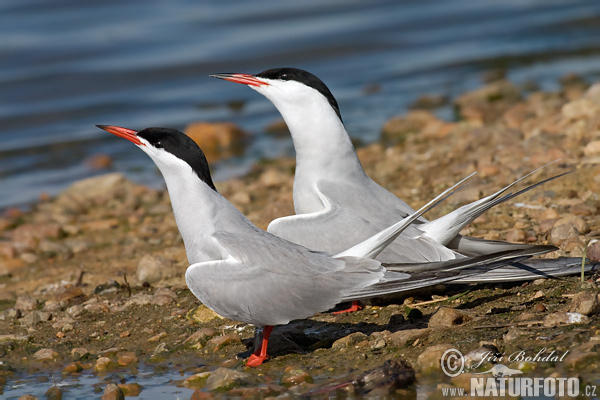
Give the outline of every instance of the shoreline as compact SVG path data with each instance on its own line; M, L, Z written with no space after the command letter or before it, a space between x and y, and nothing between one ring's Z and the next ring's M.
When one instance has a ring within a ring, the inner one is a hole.
M378 368L387 360L407 359L415 369L420 383L440 374L433 361L444 346L457 343L464 354L490 342L504 351L546 347L568 355L563 364L529 363L529 373L546 377L552 372L594 380L591 365L600 365L600 353L595 349L600 329L597 282L589 277L582 285L576 277L519 284L453 286L415 294L413 300L399 299L392 303L374 303L351 315L321 314L274 330L271 359L258 369L243 368L243 359L254 333L251 326L221 319L203 306L186 289L183 275L188 264L166 192L138 185L115 173L82 180L53 198L37 203L28 211L0 217L0 359L11 368L0 368L0 386L30 372L63 371L64 380L83 372L103 377L110 372L137 369L139 364L168 369L170 364L187 365L186 386L209 393L225 386L205 387L207 377L220 367L245 374L229 390L246 390L242 395L265 394L263 387L280 394L303 394L328 384ZM558 93L536 92L524 98L521 90L507 81L497 81L453 100L461 119L455 122L442 121L426 110L413 110L384 124L382 140L357 150L368 175L416 208L470 172L479 171L476 181L427 215L431 219L488 194L548 162L561 159L527 181L538 181L569 170L576 171L490 210L462 232L473 236L527 243L554 244L561 250L546 256L582 257L586 243L600 235L600 83L588 88L577 82ZM256 165L248 176L215 184L219 191L263 230L271 220L293 213L292 194L294 159L286 158ZM588 318L584 324L566 324L560 318L566 312L578 312ZM588 248L588 257L600 259L600 243ZM442 324L431 323L436 313L449 314ZM445 295L449 299L417 307L411 304L438 299ZM410 309L419 309L421 316L411 315ZM584 300L597 305L584 308ZM477 329L481 325L501 328ZM541 336L555 339L539 341Z

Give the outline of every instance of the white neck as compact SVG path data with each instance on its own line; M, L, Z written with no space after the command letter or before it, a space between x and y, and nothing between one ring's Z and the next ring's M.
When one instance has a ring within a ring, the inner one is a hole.
M188 259L191 264L204 261L224 259L229 256L226 251L217 244L212 237L213 233L219 230L235 231L251 225L245 216L216 191L200 180L196 174L188 164L169 153L163 151L159 154L149 154L159 168L166 182L176 222L184 242Z

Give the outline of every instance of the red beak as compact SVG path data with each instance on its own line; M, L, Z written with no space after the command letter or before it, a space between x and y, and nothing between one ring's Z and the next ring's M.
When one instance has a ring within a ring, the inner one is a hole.
M222 73L218 74L209 75L212 77L229 81L242 84L253 86L263 86L269 84L261 80L253 75L248 74L230 73Z
M137 131L121 127L116 126L104 125L95 125L99 128L116 135L117 136L124 138L132 142L137 145L145 146L145 144L141 142L137 135Z

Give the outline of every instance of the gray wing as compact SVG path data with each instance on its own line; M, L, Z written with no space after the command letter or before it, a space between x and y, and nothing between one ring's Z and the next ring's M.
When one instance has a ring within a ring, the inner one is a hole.
M348 185L343 185L321 180L317 185L317 190L324 208L318 212L285 217L274 220L269 226L268 232L311 249L325 251L331 254L340 253L365 240L402 219L405 212L392 208L386 209L384 205L364 193L365 189L359 186L349 194ZM384 262L420 262L448 260L463 257L431 239L419 236L423 233L414 227L410 227L378 256L377 260Z
M193 293L207 306L225 317L262 326L285 324L292 320L305 318L334 307L352 289L371 285L380 280L385 270L378 261L354 258L335 259L326 254L311 251L267 234L241 234L220 231L212 235L231 256L225 260L204 262L191 265L186 272L186 282Z

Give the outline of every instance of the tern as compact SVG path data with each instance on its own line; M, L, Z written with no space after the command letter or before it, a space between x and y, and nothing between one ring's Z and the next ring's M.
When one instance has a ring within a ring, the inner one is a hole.
M374 258L401 233L423 214L452 193L464 180L444 192L417 211L361 242L357 242L338 253L326 253L312 250L264 231L257 227L218 192L213 182L205 155L197 144L186 135L174 129L162 128L148 128L138 131L117 126L97 125L99 128L131 141L153 160L165 179L177 225L183 239L189 263L185 276L186 283L193 294L205 305L224 317L264 327L262 345L250 357L246 365L258 367L267 357L268 340L273 326L286 324L292 320L303 319L332 308L339 303L396 293L446 282L530 257L529 251L514 250L444 262L407 265L407 272L391 271Z
M296 165L293 190L293 198L296 215L279 218L271 222L267 229L271 233L309 248L334 254L384 229L389 223L406 217L415 211L405 202L372 180L364 171L343 122L337 101L324 83L312 73L295 68L274 68L255 75L236 73L221 73L210 76L246 85L268 98L276 107L284 119L291 134L296 154ZM506 250L530 250L532 254L539 254L541 250L553 251L550 246L511 243L463 236L459 233L465 226L492 207L563 174L532 185L516 193L503 194L531 173L491 195L461 207L435 220L429 221L421 217L378 256L377 260L388 263L444 261L463 258L465 254L488 254ZM538 278L546 274L555 276L573 273L574 269L562 264L539 260L528 260L529 266L510 266L456 281L457 282L509 281Z

